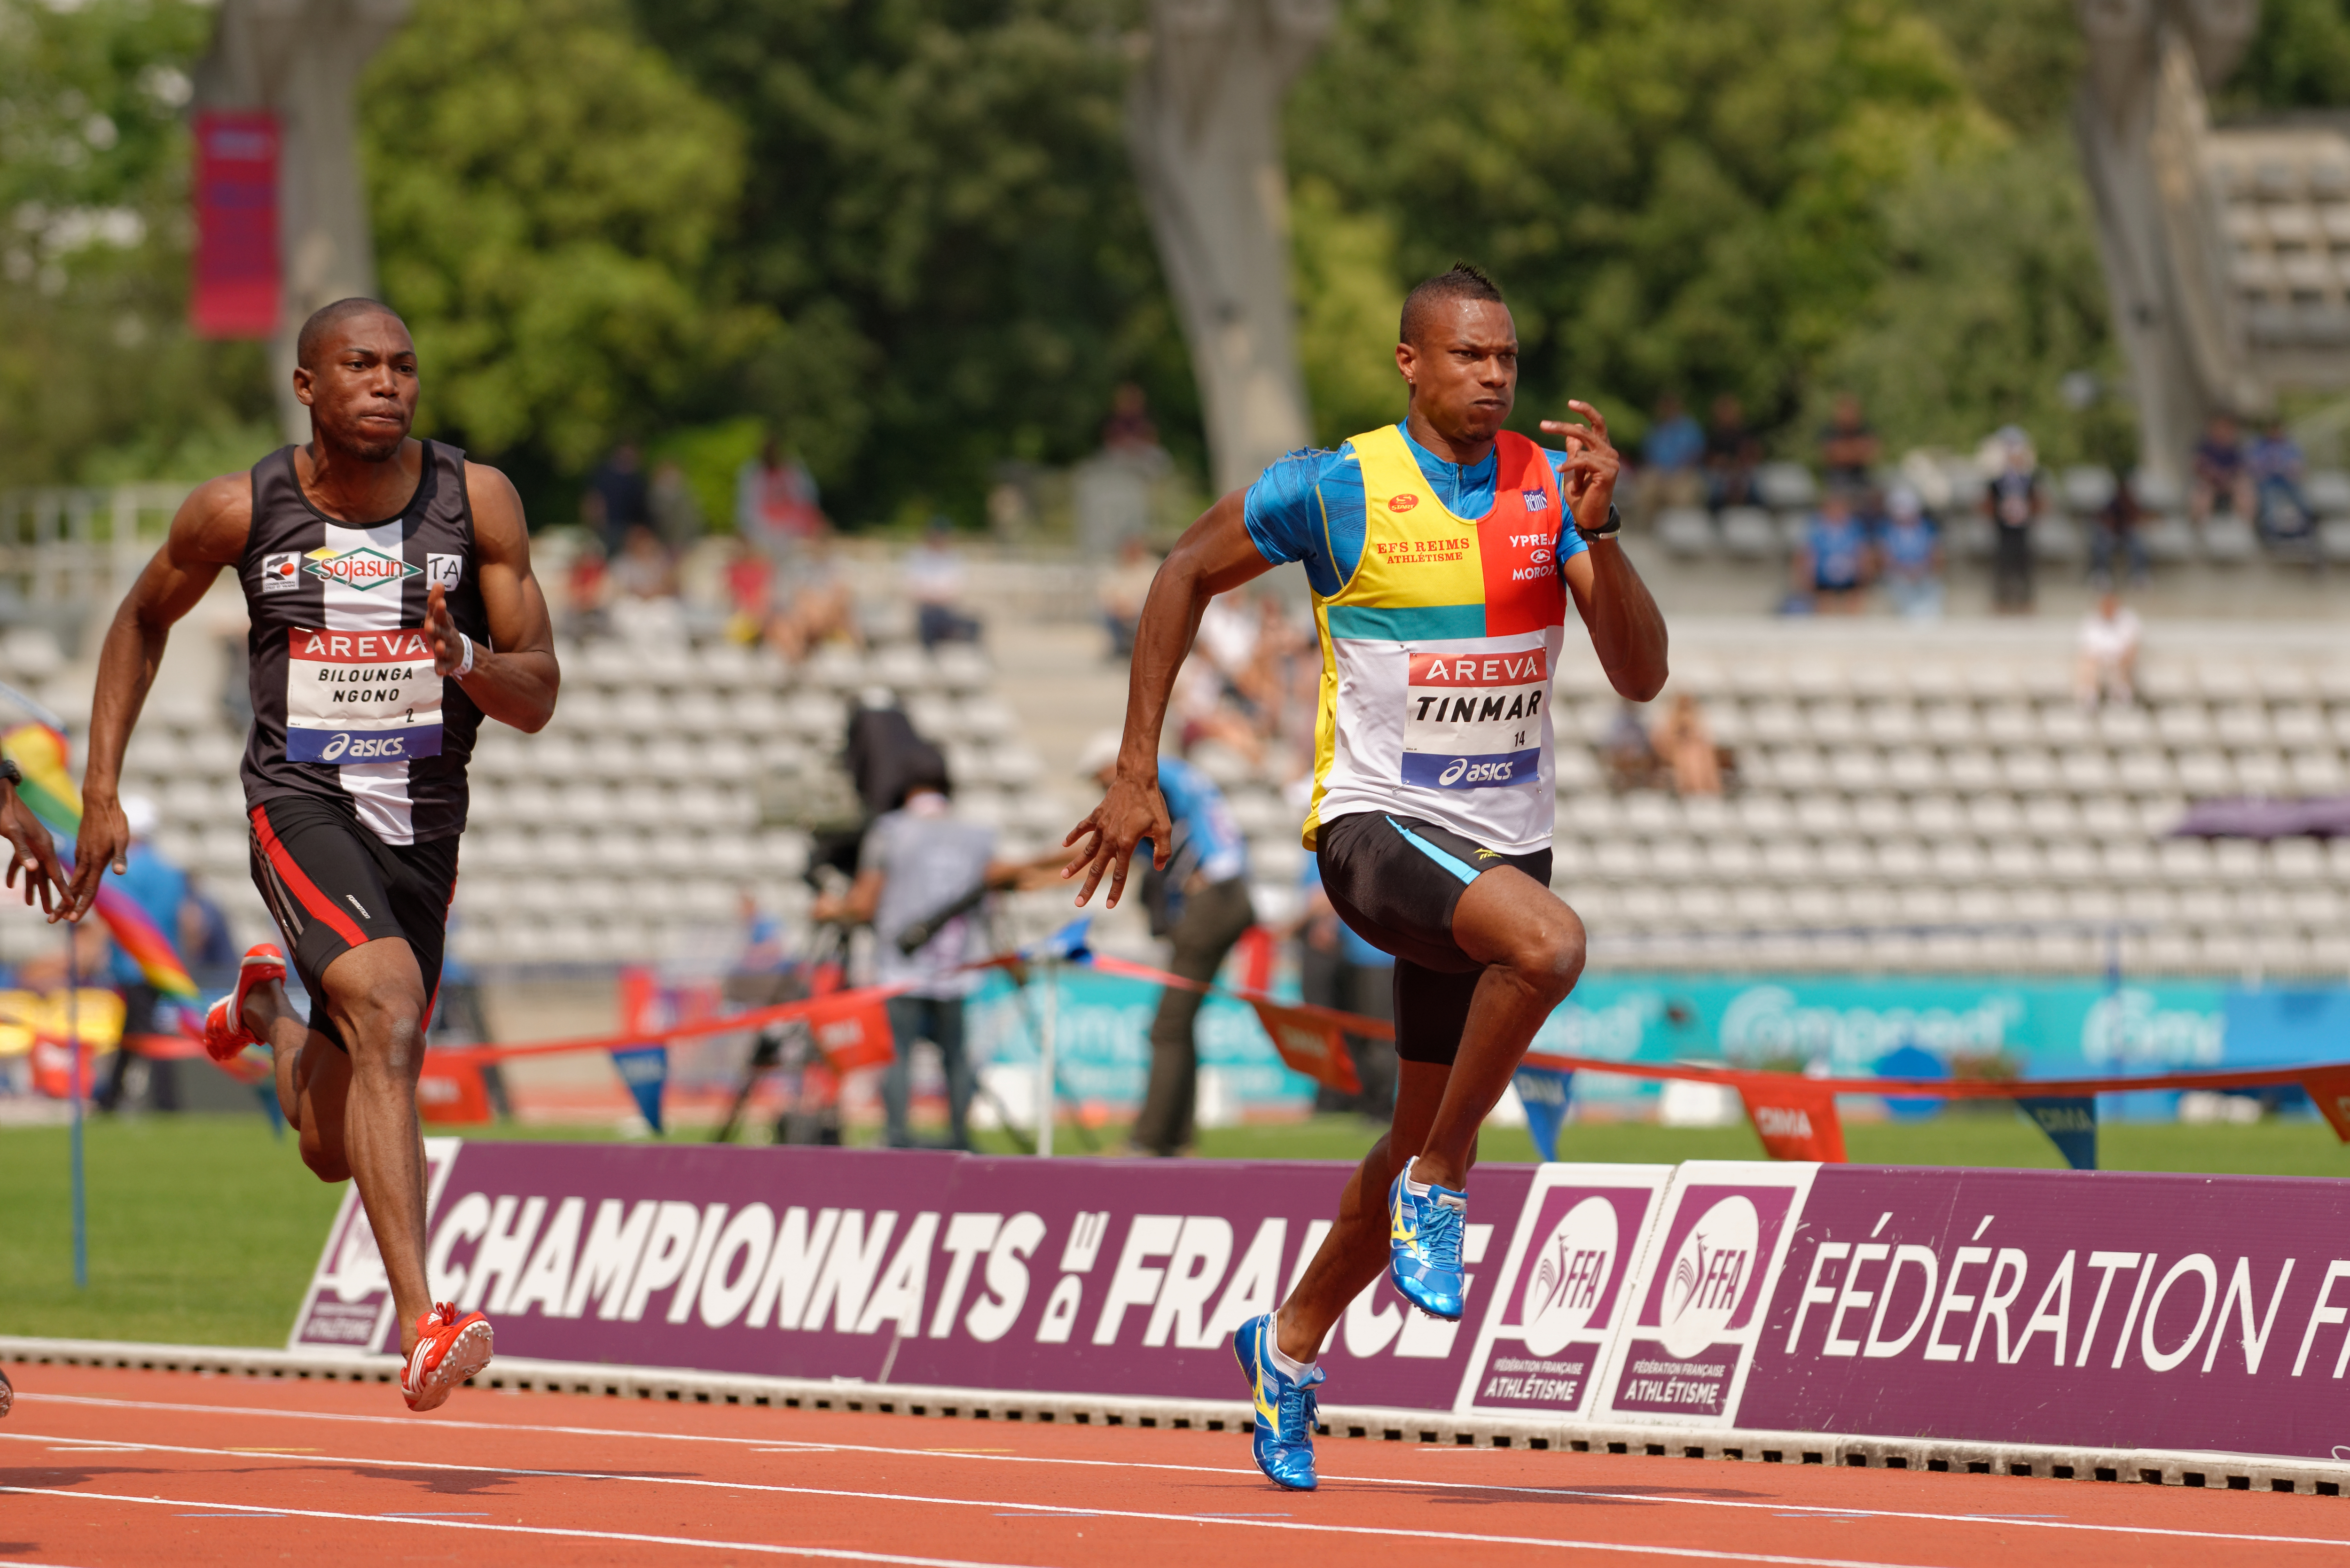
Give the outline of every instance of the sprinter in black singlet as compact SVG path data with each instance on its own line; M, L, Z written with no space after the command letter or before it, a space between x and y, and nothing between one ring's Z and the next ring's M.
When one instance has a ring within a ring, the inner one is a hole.
M304 1161L325 1181L355 1179L381 1255L402 1333L402 1392L411 1410L431 1410L492 1357L488 1320L431 1300L426 1278L425 1183L415 1092L439 976L467 800L465 764L484 716L536 732L551 717L559 679L546 603L533 576L520 498L504 475L442 444L409 438L419 385L415 349L399 317L376 301L353 299L325 306L303 327L294 383L311 413L312 441L197 488L176 514L167 541L124 601L106 638L95 691L78 858L68 895L72 919L88 912L108 864L121 871L130 838L116 791L124 748L175 623L200 600L222 568L236 570L247 600L254 722L243 765L255 877L313 1003L307 1019L292 1009L283 984L286 957L269 943L246 952L237 987L207 1018L206 1050L225 1062L258 1039L273 1050L279 1102L299 1134Z

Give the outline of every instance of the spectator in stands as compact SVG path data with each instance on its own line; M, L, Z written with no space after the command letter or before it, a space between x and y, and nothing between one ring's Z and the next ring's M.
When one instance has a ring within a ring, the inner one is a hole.
M2095 709L2104 701L2127 704L2136 701L2136 672L2142 627L2137 614L2122 604L2119 596L2109 588L2101 596L2095 609L2081 622L2075 671L2075 695L2083 709Z
M1035 862L997 860L994 829L954 817L942 770L913 781L903 792L900 805L873 820L859 850L857 877L845 893L822 897L809 909L814 920L873 924L874 984L904 988L886 1001L896 1054L882 1080L887 1143L893 1148L913 1147L909 1117L913 1051L927 1039L941 1054L948 1095L949 1147L968 1149L968 1110L976 1082L964 1043L964 1005L983 977L962 967L986 951L972 906L958 911L956 906L983 889L1012 887L1032 877L1041 886L1068 857L1058 849Z
M1617 793L1654 786L1659 781L1661 764L1638 704L1625 699L1600 744L1611 788Z
M2037 522L2045 508L2045 496L2033 448L2027 434L2019 426L2005 426L1993 437L1998 466L1987 483L1982 504L1993 527L1993 604L2001 614L2026 614L2031 610L2034 596L2033 535Z
M676 461L664 459L655 465L650 486L649 500L652 526L672 555L682 556L699 542L706 529L702 510L682 467Z
M161 822L155 801L140 794L124 794L120 803L131 838L123 870L116 875L115 887L139 908L163 935L177 943L189 911L190 888L186 874L154 847L152 839ZM116 943L108 961L107 981L123 994L124 1007L124 1036L181 1033L175 1025L166 1027L157 1014L161 998L130 954ZM139 1059L131 1050L116 1051L108 1082L97 1087L92 1098L103 1110L120 1108L131 1063Z
M1866 421L1858 398L1846 392L1835 399L1830 421L1819 433L1820 465L1827 486L1862 493L1873 487L1872 472L1882 451L1879 438Z
M1679 692L1666 718L1658 724L1652 735L1652 750L1671 775L1676 793L1683 797L1722 794L1723 789L1720 754L1693 693Z
M620 553L609 568L613 590L623 597L644 600L675 597L677 591L676 565L668 547L650 525L639 524L629 528L623 539Z
M1753 504L1755 473L1761 462L1761 444L1747 427L1739 398L1726 392L1715 400L1707 435L1704 461L1707 473L1708 504L1716 509Z
M785 658L796 663L814 647L837 639L861 649L864 640L857 620L852 589L835 556L831 532L827 526L806 536L785 582L787 598L768 618L765 636L770 646Z
M1310 854L1303 861L1304 910L1296 929L1301 997L1307 1004L1392 1021L1394 958L1363 939L1337 915L1323 887L1317 858ZM1357 1113L1383 1127L1390 1121L1399 1069L1393 1040L1350 1033L1344 1036L1363 1092L1348 1097L1325 1085L1316 1091L1316 1110Z
M1887 514L1878 541L1879 581L1895 612L1908 619L1939 619L1944 605L1943 553L1938 528L1924 513L1917 492L1907 485L1895 485L1887 494Z
M2106 589L2116 586L2117 570L2126 561L2128 581L2134 586L2143 586L2149 577L2149 566L2142 532L2144 515L2127 471L2116 468L2113 493L2092 522L2090 542L2090 581Z
M773 436L764 441L759 455L743 464L737 473L736 531L774 559L781 562L795 556L802 544L818 535L830 526L821 509L817 483L797 456L787 456Z
M917 637L925 649L934 649L942 642L976 642L981 639L982 623L960 607L967 579L963 562L953 543L952 524L941 514L931 519L921 545L908 553L901 564L901 580L916 607Z
M1847 615L1859 613L1873 563L1868 534L1855 513L1853 493L1844 487L1830 487L1810 522L1804 545L1795 551L1792 566L1794 593L1807 597L1814 611Z
M725 631L728 640L745 645L759 642L765 637L773 608L774 564L747 540L739 536L732 541L722 579L728 614Z
M2262 535L2272 543L2298 540L2309 535L2314 514L2302 487L2305 473L2303 452L2281 418L2271 417L2251 442L2247 456L2247 466L2254 490L2256 514Z
M1141 385L1130 381L1120 384L1114 392L1112 409L1100 431L1102 446L1108 451L1138 452L1154 451L1159 446L1157 429L1148 411L1147 395Z
M1139 615L1160 562L1140 535L1130 535L1120 544L1117 564L1104 574L1097 595L1113 660L1123 662L1130 658Z
M581 541L565 570L565 598L566 630L574 638L599 637L609 633L608 608L614 588L601 539L592 535Z
M1659 400L1654 422L1643 441L1635 504L1640 524L1651 524L1658 513L1666 508L1702 505L1705 496L1703 464L1706 453L1706 435L1697 420L1688 412L1678 396L1669 393Z
M588 489L594 499L593 511L608 556L618 555L629 528L651 524L650 493L637 446L626 441L616 447L588 479Z
M1145 870L1142 892L1154 934L1171 939L1170 972L1202 985L1213 980L1226 956L1255 919L1249 895L1247 843L1219 790L1204 774L1174 757L1160 757L1158 779L1170 820L1171 841L1165 870ZM1135 1151L1164 1158L1189 1151L1193 1142L1198 1057L1194 1026L1202 998L1197 992L1170 984L1162 992L1150 1033L1152 1058L1145 1100L1130 1136ZM1093 736L1080 759L1078 771L1107 788L1116 768L1121 737L1108 730Z
M2214 413L2207 423L2206 432L2192 453L2189 505L2190 514L2199 524L2207 522L2215 510L2226 510L2239 519L2249 523L2255 515L2254 479L2235 420L2225 413Z

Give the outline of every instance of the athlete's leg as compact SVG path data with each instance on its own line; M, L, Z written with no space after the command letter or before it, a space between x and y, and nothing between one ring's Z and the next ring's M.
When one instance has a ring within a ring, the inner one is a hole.
M273 980L256 985L248 992L242 1017L245 1027L272 1049L276 1088L281 1111L296 1134L303 1162L324 1182L348 1180L351 1173L344 1136L349 1060L328 1039L309 1028L307 1019L294 1009L282 983Z
M1343 1192L1336 1222L1278 1314L1277 1342L1284 1354L1302 1362L1314 1360L1330 1330L1354 1299L1388 1267L1390 1251L1387 1198L1395 1176L1422 1145L1444 1096L1450 1071L1444 1064L1406 1060L1399 1064L1398 1089L1390 1130L1371 1147Z
M340 1140L385 1266L401 1329L403 1355L415 1347L417 1320L432 1308L425 1272L425 1165L415 1097L423 1055L427 992L415 955L406 940L381 938L350 949L329 963L322 976L327 1011L349 1050ZM321 1041L322 1053L305 1045L304 1057L334 1052Z
M1463 953L1485 966L1474 991L1455 1062L1419 1154L1414 1179L1458 1189L1465 1184L1482 1123L1499 1102L1538 1029L1572 989L1585 966L1586 933L1579 917L1547 888L1513 867L1484 871L1462 894L1453 914L1453 936Z

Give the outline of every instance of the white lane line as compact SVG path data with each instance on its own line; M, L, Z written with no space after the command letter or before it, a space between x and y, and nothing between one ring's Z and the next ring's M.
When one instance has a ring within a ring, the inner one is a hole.
M1186 1515L1068 1509L1036 1505L1035 1517L1106 1517L1211 1526L1244 1522L1251 1528L1451 1542L1476 1545L1515 1545L1571 1552L1593 1552L1711 1562L1763 1564L1782 1568L1919 1568L1884 1561L1733 1552L1690 1547L1290 1522L1227 1521ZM0 1493L170 1506L238 1509L255 1517L302 1517L583 1539L631 1542L914 1565L923 1568L1007 1568L1001 1564L738 1542L557 1528L476 1524L451 1520L382 1517L379 1515L212 1503L191 1499L172 1500L103 1492L0 1486ZM887 1494L816 1493L820 1495L862 1497L881 1501L948 1502L960 1506L993 1507L992 1503L943 1499L891 1498Z
M398 1517L314 1510L290 1510L232 1504L204 1504L232 1511L216 1517L280 1518L290 1517L470 1531L540 1537L681 1546L733 1552L899 1565L905 1568L1020 1568L1015 1564L756 1542L577 1529L475 1523L453 1520ZM130 1496L112 1493L0 1486L0 1493L182 1508L199 1500Z
M2306 1544L2350 1548L2350 1538L2307 1537L2066 1521L2060 1516L2033 1517L1869 1509L1635 1492L1596 1488L1566 1488L1415 1478L1324 1474L1322 1481L1392 1488L1428 1488L1539 1497L1772 1512L1791 1511L1830 1518L1859 1514L1893 1521L1966 1524L2007 1524L2027 1528L2264 1544ZM983 1463L1030 1464L1257 1478L1255 1467L1222 1467L866 1445L810 1443L806 1450L865 1454L888 1458L962 1459ZM19 1394L16 1398L130 1409L287 1417L418 1428L417 1418L113 1399L98 1397ZM774 1439L514 1423L433 1419L431 1428L621 1438L653 1438L774 1449ZM450 1468L495 1469L498 1466Z

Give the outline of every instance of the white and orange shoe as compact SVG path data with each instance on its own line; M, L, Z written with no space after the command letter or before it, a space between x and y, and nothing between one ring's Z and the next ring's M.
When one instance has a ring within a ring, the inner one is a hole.
M283 981L286 971L284 955L275 944L264 942L250 948L241 960L238 981L232 993L213 1003L206 1015L202 1043L213 1062L224 1064L234 1060L246 1047L257 1043L256 1037L243 1021L243 1008L254 986L271 981Z
M442 1303L418 1319L418 1341L402 1371L400 1386L411 1411L426 1412L441 1407L453 1388L485 1368L494 1356L494 1331L488 1319L479 1311L462 1314L452 1303Z

